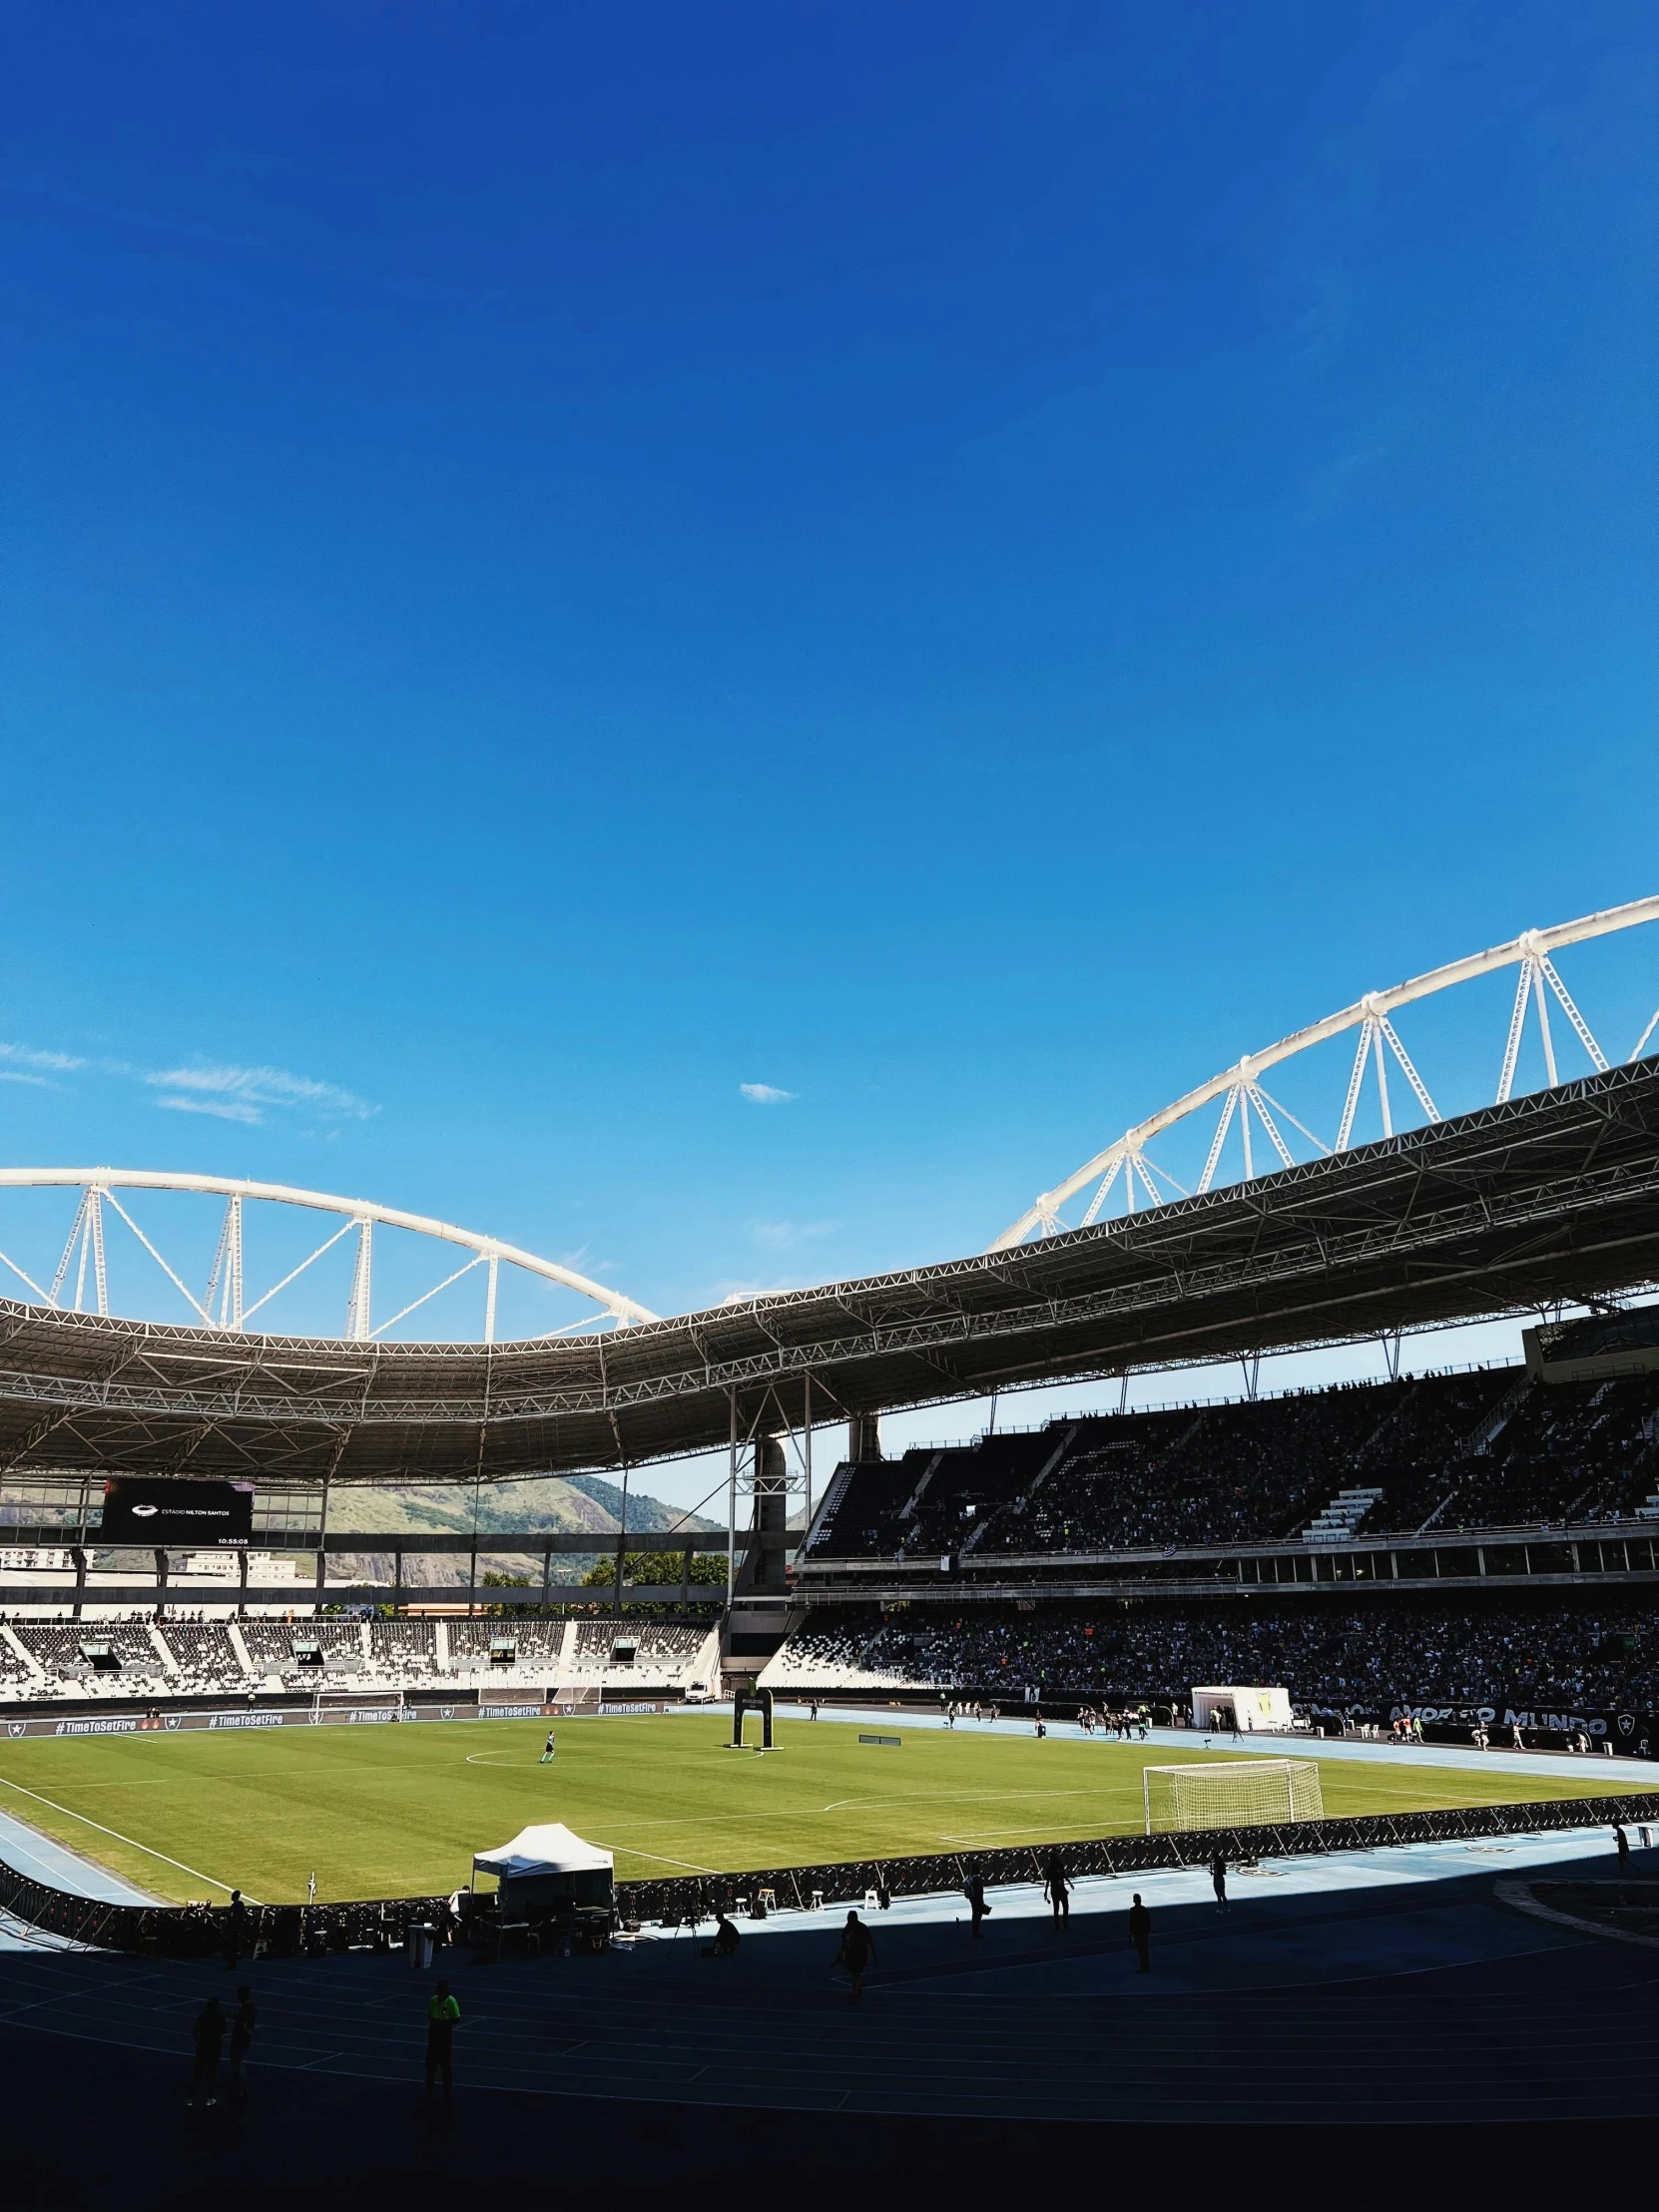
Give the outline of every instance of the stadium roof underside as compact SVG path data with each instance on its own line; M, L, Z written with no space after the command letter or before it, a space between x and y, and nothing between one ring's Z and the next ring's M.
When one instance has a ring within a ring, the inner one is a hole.
M814 1421L1007 1388L1370 1338L1428 1325L1534 1309L1659 1280L1659 1061L1649 1059L1372 1145L1099 1226L956 1262L743 1302L606 1335L486 1348L306 1340L176 1329L0 1302L0 1466L120 1469L283 1480L470 1479L637 1463L771 1430L801 1425L809 1386Z

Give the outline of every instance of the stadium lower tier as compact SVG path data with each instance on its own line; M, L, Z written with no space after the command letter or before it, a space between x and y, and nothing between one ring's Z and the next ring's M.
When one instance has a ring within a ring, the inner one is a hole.
M1186 1711L1195 1685L1284 1686L1300 1715L1332 1713L1386 1721L1394 1712L1489 1707L1495 1712L1652 1711L1659 1702L1659 1623L1649 1605L1597 1603L1523 1605L1478 1599L1457 1607L1388 1598L1347 1607L1333 1602L1216 1601L1184 1606L1138 1603L986 1605L945 1617L936 1607L820 1609L790 1634L759 1679L779 1693L937 1692L942 1698L1086 1701L1110 1710L1145 1704Z
M576 1691L606 1686L695 1697L719 1688L719 1631L708 1624L496 1618L460 1620L274 1621L206 1622L0 1620L0 1704L101 1700L164 1702L172 1698L271 1693L416 1691L443 1688Z
M1424 1531L1659 1522L1659 1372L1584 1382L1544 1382L1518 1367L1499 1367L1206 1405L1059 1419L1036 1431L986 1435L971 1445L915 1448L896 1459L837 1468L805 1553L809 1561L958 1557L981 1565L1094 1553L1297 1540L1308 1534L1409 1536Z

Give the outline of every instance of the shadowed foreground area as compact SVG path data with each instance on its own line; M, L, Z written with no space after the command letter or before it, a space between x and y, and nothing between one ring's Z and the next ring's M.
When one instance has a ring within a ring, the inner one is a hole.
M1154 1910L1153 1973L1141 1978L1124 1936L1130 1883L1080 1884L1069 1929L1055 1930L1034 1891L1003 1891L979 1944L949 1900L874 1916L877 1959L859 2005L830 1975L839 1914L797 1916L748 1932L735 1961L713 1962L685 1936L602 1956L486 1965L453 1955L441 1962L462 2003L454 2115L429 2119L416 2106L429 1976L393 1957L190 1967L27 1950L0 1955L0 2049L14 2095L38 2124L8 2131L0 2165L6 2201L23 2205L191 2205L229 2187L241 2205L344 2202L374 2183L512 2184L525 2205L672 2184L677 2202L779 2160L802 2170L796 2201L816 2205L849 2184L970 2186L1041 2158L1118 2157L1137 2129L1180 2123L1252 2129L1487 2122L1601 2123L1647 2122L1659 2114L1659 1950L1600 1941L1503 1909L1492 1878L1545 1855L1559 1880L1611 1880L1613 1856L1584 1838L1527 1846L1417 1847L1236 1876L1224 1919L1199 1871L1150 1876L1141 1886ZM247 2106L186 2111L191 2022L210 1988L227 1995L240 1977L254 1983L261 2016ZM1344 2136L1349 2159L1370 2137Z

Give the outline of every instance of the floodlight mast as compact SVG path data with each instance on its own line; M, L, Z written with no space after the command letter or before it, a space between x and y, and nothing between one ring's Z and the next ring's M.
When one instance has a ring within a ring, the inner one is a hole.
M499 1273L502 1263L562 1286L589 1300L622 1327L652 1322L660 1317L625 1296L556 1262L445 1222L368 1202L294 1187L185 1172L97 1169L0 1168L0 1188L65 1188L81 1190L81 1202L50 1288L44 1289L2 1250L0 1263L45 1305L63 1309L65 1284L75 1263L74 1311L84 1311L90 1257L96 1313L109 1314L104 1228L104 1205L111 1206L195 1312L199 1326L241 1334L256 1315L327 1251L355 1231L356 1237L344 1337L364 1343L378 1338L476 1267L487 1270L483 1343L495 1342ZM135 1191L184 1192L226 1197L227 1207L207 1292L198 1299L115 1194ZM252 1199L341 1217L341 1224L296 1267L250 1304L244 1297L244 1204ZM463 1249L471 1255L458 1269L378 1326L372 1323L373 1231L377 1226L398 1229Z
M1510 965L1520 969L1496 1092L1499 1105L1510 1098L1529 1004L1535 1007L1549 1087L1559 1081L1547 1001L1553 995L1595 1070L1605 1073L1610 1063L1552 963L1553 951L1659 919L1659 896L1650 896L1516 938L1379 991L1242 1059L1131 1129L1046 1193L989 1245L988 1252L1010 1249L1037 1232L1044 1236L1064 1231L1059 1208L1092 1183L1098 1184L1080 1226L1093 1225L1121 1175L1130 1213L1137 1207L1137 1187L1152 1205L1164 1204L1154 1174L1186 1197L1185 1187L1145 1155L1149 1142L1219 1098L1222 1110L1197 1191L1210 1190L1235 1116L1240 1125L1246 1182L1257 1174L1250 1127L1254 1115L1275 1156L1262 1173L1296 1164L1279 1124L1286 1121L1323 1154L1348 1150L1369 1064L1375 1076L1383 1135L1394 1134L1385 1063L1390 1054L1429 1123L1443 1118L1389 1018L1399 1008ZM1260 1079L1269 1069L1355 1028L1360 1034L1335 1146L1327 1145L1263 1089ZM1659 1026L1658 1010L1627 1057L1638 1059Z

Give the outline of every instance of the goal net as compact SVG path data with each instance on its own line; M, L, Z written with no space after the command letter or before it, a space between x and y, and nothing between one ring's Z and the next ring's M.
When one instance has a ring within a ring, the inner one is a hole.
M1146 1834L1286 1824L1324 1817L1319 1767L1316 1761L1253 1757L1248 1759L1187 1765L1149 1766L1143 1772Z
M371 1689L353 1690L334 1688L315 1691L312 1701L312 1719L318 1722L340 1722L394 1720L400 1718L405 1702L404 1692L397 1689Z

